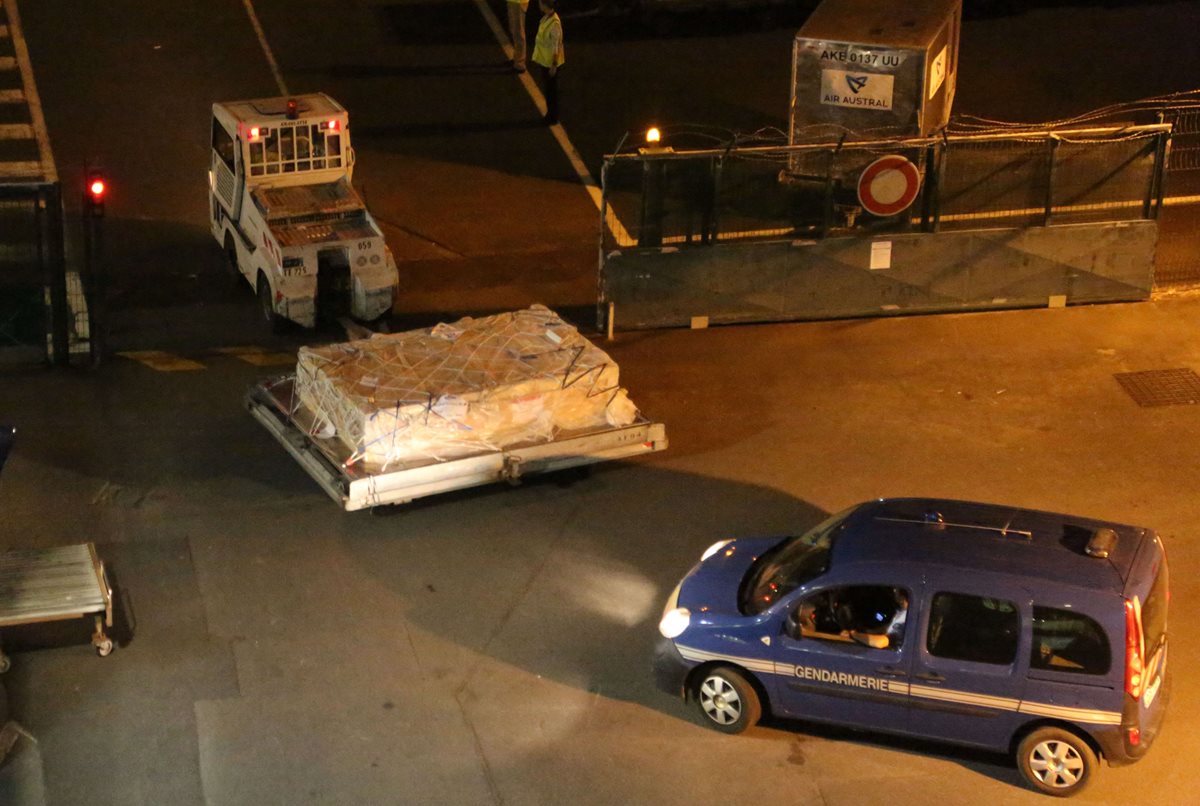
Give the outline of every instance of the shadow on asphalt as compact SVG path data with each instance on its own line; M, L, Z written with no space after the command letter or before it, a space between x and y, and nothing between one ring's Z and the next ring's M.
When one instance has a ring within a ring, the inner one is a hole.
M434 497L392 511L383 523L400 533L433 529L446 512L492 503L501 504L501 515L518 524L524 516L536 517L535 500L564 500L555 510L568 509L566 498L577 497L578 512L551 543L519 598L506 613L486 612L453 603L474 601L475 595L457 588L467 580L478 591L510 584L511 566L462 558L472 569L456 579L429 578L425 595L413 597L406 615L416 627L524 672L605 698L629 702L678 718L685 713L679 701L655 688L651 667L662 600L711 542L728 537L784 536L802 531L828 516L822 509L771 488L652 467L611 465L597 466L589 473L553 474L532 479L515 492L496 486ZM774 740L802 743L812 738L867 743L908 753L942 756L983 775L1016 785L1015 771L1002 755L825 725L768 717L756 731ZM382 545L350 539L344 547L382 585L393 590L414 589L412 573L386 561Z
M794 745L789 762L802 766L807 762L804 744L814 739L865 744L911 755L935 756L954 762L976 773L1016 787L1021 787L1020 777L1012 760L1004 754L910 737L872 732L797 720L788 720L767 716L760 724L757 732L769 734L774 731L785 732Z

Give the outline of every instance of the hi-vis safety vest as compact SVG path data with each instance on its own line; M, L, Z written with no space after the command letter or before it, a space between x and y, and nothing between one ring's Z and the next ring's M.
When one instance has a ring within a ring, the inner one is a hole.
M560 66L565 63L561 23L556 12L547 16L543 16L539 24L532 58L533 62L544 67Z

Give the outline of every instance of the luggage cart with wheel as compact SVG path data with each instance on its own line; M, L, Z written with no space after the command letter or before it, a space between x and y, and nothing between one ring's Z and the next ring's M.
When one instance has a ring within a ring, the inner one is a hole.
M114 643L105 630L113 626L113 592L103 563L98 557L93 543L41 549L18 549L0 553L0 631L10 627L90 617L95 621L91 642L100 657L105 657L113 651ZM0 673L9 670L10 660L0 646Z

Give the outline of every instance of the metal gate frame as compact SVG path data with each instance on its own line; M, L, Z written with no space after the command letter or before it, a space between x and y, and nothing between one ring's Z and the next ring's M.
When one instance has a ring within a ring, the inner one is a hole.
M33 265L28 273L30 279L37 277L42 285L42 330L45 334L44 343L28 345L32 354L59 366L69 363L70 350L71 314L68 299L68 286L64 252L64 218L60 187L57 182L16 184L0 182L0 200L11 200L28 203L33 220L34 241L31 245L34 253Z
M657 148L607 156L603 169L597 319L600 328L639 328L725 322L779 321L1143 299L1149 298L1171 125L1161 123L1138 126L1086 126L931 137L680 151ZM765 217L757 229L727 227L720 198L731 157L785 164L779 182L797 165L817 166L805 176L808 211L795 222ZM835 167L844 147L852 160L870 151L903 153L926 170L920 193L910 210L887 218L859 219L835 194ZM944 191L946 157L955 149L1017 149L1023 169L1012 175L1002 159L982 162L984 182L1000 175L1023 204L1009 205L1003 193L980 192L978 209L961 175L951 203ZM664 219L661 199L648 198L666 186L664 177L671 166L684 180L683 209L703 197L710 207L700 211L701 232L694 237L694 210ZM627 231L610 205L610 169L621 163L640 165L641 185L616 186L634 231ZM711 164L711 189L699 196L687 189L698 186L688 165ZM1039 266L1036 279L1006 269ZM886 265L877 265L874 246L886 250ZM1102 148L1117 149L1110 161ZM667 231L662 222L670 221L678 231Z
M4 85L17 87L0 92L0 102L6 111L0 134L7 147L7 158L0 161L0 198L29 206L27 211L18 210L17 215L32 217L24 243L12 248L14 272L24 269L24 276L17 279L16 285L41 286L42 329L45 343L27 345L31 353L56 365L67 365L73 352L90 353L92 345L87 339L90 328L82 279L76 274L68 275L66 268L63 196L59 176L52 152L16 0L0 1L0 40L13 55L0 57L0 74L6 74ZM5 247L0 243L0 257ZM76 318L75 310L83 312Z

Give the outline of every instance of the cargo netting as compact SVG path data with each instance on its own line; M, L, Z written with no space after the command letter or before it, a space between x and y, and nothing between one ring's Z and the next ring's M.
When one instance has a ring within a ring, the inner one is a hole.
M449 458L552 440L561 433L632 424L639 413L619 384L619 368L609 355L581 335L575 327L544 306L535 305L527 309L453 322L396 334L375 334L369 338L299 351L295 389L299 401L313 416L313 436L339 439L351 453L345 464L383 468Z

